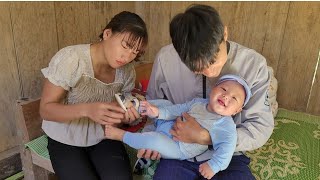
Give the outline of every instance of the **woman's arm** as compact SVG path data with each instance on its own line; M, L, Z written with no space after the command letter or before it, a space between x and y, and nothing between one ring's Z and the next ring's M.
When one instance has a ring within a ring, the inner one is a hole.
M61 87L57 86L53 84L46 78L44 85L40 105L40 113L42 118L51 121L64 122L73 120L79 118L83 117L87 117L100 124L109 124L120 123L124 116L124 112L121 108L110 103L99 103L101 102L93 103L83 103L71 105L65 104L62 102L65 96L67 91Z

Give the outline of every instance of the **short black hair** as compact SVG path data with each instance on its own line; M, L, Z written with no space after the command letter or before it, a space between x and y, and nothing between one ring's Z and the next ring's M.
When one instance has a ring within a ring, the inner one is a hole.
M137 58L144 54L144 51L146 46L148 42L148 35L146 25L145 23L140 16L134 13L126 11L122 11L114 16L107 24L103 31L106 29L111 29L113 33L129 33L128 44L133 45L137 44L140 48L138 53ZM99 35L100 39L103 39L103 32Z
M183 13L179 13L171 20L170 25L170 34L174 48L175 48L184 64L193 72L201 72L205 68L214 63L216 54L220 51L219 46L224 39L224 26L217 10L210 6L204 5L192 5Z

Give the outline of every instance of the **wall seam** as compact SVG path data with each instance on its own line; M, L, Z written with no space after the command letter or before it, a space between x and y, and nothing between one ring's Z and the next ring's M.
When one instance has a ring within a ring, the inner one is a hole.
M281 58L283 45L284 39L285 33L286 35L286 30L288 19L289 14L291 5L292 2L289 2L288 10L287 12L287 16L285 22L284 30L282 39L280 49L280 51L276 67L277 67L277 71L275 73L275 77L277 76L279 69L279 65Z
M56 31L57 38L58 52L60 50L60 46L59 35L58 29L57 16L56 6L56 2L53 2L53 5L55 17Z
M319 64L320 58L320 51L319 49L317 61L315 68L314 74L313 74L311 86L310 88L309 95L306 108L305 112L308 112L309 107L311 99L312 92L314 85L314 84L316 77Z
M12 15L12 1L9 6L10 6L9 11L10 16L11 30L13 41L14 50L15 54L15 61L17 69L19 85L19 92L20 96L19 99L23 99L26 98L24 93L24 90L21 76L21 72L20 65L18 61L18 54L16 46L15 36L14 33L14 29Z

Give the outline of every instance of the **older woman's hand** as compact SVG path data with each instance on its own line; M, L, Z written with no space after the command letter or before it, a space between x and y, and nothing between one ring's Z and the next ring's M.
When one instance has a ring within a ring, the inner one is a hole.
M205 129L201 127L199 123L193 117L186 113L183 113L184 122L181 117L177 118L176 122L170 132L173 136L174 141L175 140L180 141L187 143L196 143L205 145L209 145L212 144L209 132Z

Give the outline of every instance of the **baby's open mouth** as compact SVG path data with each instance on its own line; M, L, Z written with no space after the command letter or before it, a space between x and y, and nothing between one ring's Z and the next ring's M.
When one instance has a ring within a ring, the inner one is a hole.
M225 106L225 104L222 100L218 99L218 103L223 106Z

